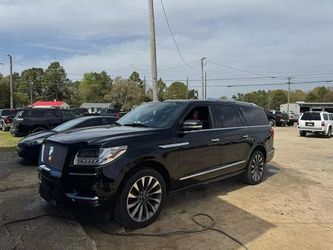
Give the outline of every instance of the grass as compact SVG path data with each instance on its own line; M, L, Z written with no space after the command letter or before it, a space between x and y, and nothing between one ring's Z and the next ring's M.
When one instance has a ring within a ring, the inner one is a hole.
M16 146L18 142L21 138L17 137L14 137L10 132L6 132L0 131L0 151L12 151L16 149Z

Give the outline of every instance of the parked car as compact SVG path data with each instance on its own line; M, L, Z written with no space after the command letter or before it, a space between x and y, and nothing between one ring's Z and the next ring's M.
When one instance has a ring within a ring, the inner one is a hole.
M11 126L10 131L13 135L18 136L25 136L29 134L49 130L61 124L66 121L76 118L76 114L73 111L64 109L42 108L28 108L18 113L13 119L13 122Z
M266 110L266 115L268 119L271 126L281 126L283 127L287 125L291 125L291 123L289 121L289 117L287 113L285 113L278 111L272 111Z
M71 110L75 111L79 116L86 116L90 115L88 109L84 108L75 108Z
M298 122L298 128L300 136L306 136L307 133L312 133L325 135L327 137L331 137L332 135L333 121L333 116L331 113L325 112L305 112L300 118Z
M87 117L82 117L71 120L61 124L53 129L48 131L44 131L31 134L19 141L17 148L17 152L18 156L24 159L35 162L38 161L39 154L41 145L45 139L49 137L58 133L80 128L101 126L110 125L114 124L118 119L114 117L106 116L85 116Z
M149 225L158 217L165 202L167 193L177 191L200 184L218 180L239 174L248 184L257 184L262 181L265 171L265 164L273 158L274 152L273 142L274 132L267 119L264 110L253 104L235 102L207 100L203 101L173 101L152 102L141 105L116 122L118 126L110 128L92 128L66 132L49 137L42 145L39 170L40 182L39 190L41 197L48 201L56 200L58 203L73 204L95 208L101 211L113 211L116 219L126 228L139 228Z
M9 130L12 123L12 120L15 116L19 110L17 109L0 109L0 126L2 131L7 131Z

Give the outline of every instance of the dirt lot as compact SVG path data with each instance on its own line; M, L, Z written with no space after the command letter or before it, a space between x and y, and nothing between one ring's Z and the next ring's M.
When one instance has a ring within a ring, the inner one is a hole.
M276 128L275 145L277 150L274 160L268 165L266 178L264 182L256 186L246 186L236 179L226 180L193 189L170 196L168 204L158 220L150 227L139 230L138 232L160 232L197 227L189 218L194 214L202 212L210 215L216 220L216 228L222 229L245 244L248 249L333 249L333 138L329 139L314 137L299 137L295 127ZM161 237L127 237L111 236L103 233L95 226L82 226L76 221L57 218L42 217L36 220L14 224L0 230L0 249L147 249L243 249L238 244L225 236L214 231L207 231L202 233ZM19 219L45 213L60 213L66 218L71 215L49 205L40 199L37 190L37 167L21 164L13 151L4 152L0 149L0 224L15 219ZM114 232L123 231L116 223L112 222L106 228Z

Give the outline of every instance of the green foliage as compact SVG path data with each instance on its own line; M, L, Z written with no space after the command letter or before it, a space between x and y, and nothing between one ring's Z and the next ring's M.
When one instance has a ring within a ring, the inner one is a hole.
M104 71L100 72L101 73L93 72L85 73L83 78L78 88L79 90L79 95L84 102L101 102L105 101L105 95L107 95L111 90L112 84L112 80L110 76Z
M188 90L187 89L186 85L182 82L173 82L167 89L165 93L164 94L164 99L186 99L187 94L186 94Z
M135 71L130 75L129 80L131 81L141 88L145 89L143 88L145 88L145 84L143 80L142 81L138 72Z
M0 108L8 108L10 105L10 95L9 90L10 92L9 83L9 77L4 77L0 79Z
M113 104L116 108L121 109L125 111L130 111L132 108L141 104L143 100L145 95L144 90L132 81L127 79L116 78L113 85L110 93L109 93L105 96L105 100L113 103Z

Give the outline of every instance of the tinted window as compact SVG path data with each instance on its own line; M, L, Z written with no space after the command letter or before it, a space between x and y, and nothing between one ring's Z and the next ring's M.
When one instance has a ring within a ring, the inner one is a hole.
M212 128L211 119L210 120L209 110L208 106L200 106L192 109L187 115L184 120L200 120L202 124L202 129L207 129Z
M68 120L72 119L76 117L76 115L73 111L69 110L61 110L62 115L64 119Z
M1 112L1 116L12 116L16 114L16 111L14 110L2 110Z
M328 120L328 114L323 114L323 116L324 120Z
M245 105L239 105L240 109L243 111L244 115L247 119L249 123L249 126L266 125L268 125L268 120L266 115L263 109L260 108L255 106Z
M28 109L30 110L25 110L21 113L20 113L18 117L21 118L26 118L30 117L37 118L43 118L45 113L45 110L39 109Z
M235 127L239 127L243 125L239 116L238 112L233 106L225 105L216 105L214 110L215 110L214 114L217 120L217 126L222 128Z
M329 117L332 122L333 119L333 115L331 114L329 114Z
M304 113L301 118L301 120L321 120L320 113L316 113L308 112L306 113Z
M98 126L102 125L102 120L98 118L95 118L87 120L86 121L76 127L81 127L79 128L83 127Z
M59 118L56 113L56 112L49 110L50 111L46 111L45 114L45 118L50 118L54 119Z

